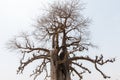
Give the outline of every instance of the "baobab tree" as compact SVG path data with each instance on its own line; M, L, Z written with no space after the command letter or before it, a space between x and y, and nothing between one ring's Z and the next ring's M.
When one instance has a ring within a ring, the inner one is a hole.
M81 52L86 51L88 51L89 47L93 47L89 39L89 32L88 28L90 21L90 19L82 15L81 12L84 8L82 5L84 5L79 1L81 0L72 0L68 1L62 0L64 1L58 1L50 5L49 8L44 15L37 19L37 22L35 26L33 27L35 28L33 32L29 33L23 33L20 35L15 37L13 40L9 41L9 45L8 45L10 49L16 50L22 53L22 57L20 60L20 64L18 68L17 73L22 73L26 67L27 66L35 61L41 61L37 64L36 68L31 75L32 76L34 76L34 80L43 73L46 72L45 79L47 80L47 77L50 77L51 80L72 80L72 74L74 74L80 78L78 79L82 79L83 77L83 75L82 74L87 72L90 73L91 73L91 69L90 71L89 67L84 66L83 63L85 63L85 61L93 64L95 69L104 77L102 78L111 78L101 71L98 67L98 65L102 65L101 66L109 62L114 62L115 60L114 58L105 60L103 59L103 55L99 56L95 56L95 58L88 57L90 56L88 55L81 55ZM50 66L50 72L48 68L49 68ZM79 69L79 70L76 69L80 68Z

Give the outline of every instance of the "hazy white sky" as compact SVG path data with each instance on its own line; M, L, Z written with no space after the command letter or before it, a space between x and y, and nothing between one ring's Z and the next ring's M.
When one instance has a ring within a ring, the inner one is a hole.
M28 75L29 70L26 70L24 74L25 75L16 75L16 70L19 64L19 62L20 56L16 53L7 51L5 47L5 43L15 35L16 35L20 32L26 30L24 31L29 31L29 30L34 23L38 15L39 17L40 10L41 8L45 8L47 5L47 3L51 3L55 0L0 0L0 79L3 80L31 80L31 78L29 78L29 73ZM105 65L102 69L106 72L105 73L109 74L112 78L107 80L120 80L120 69L119 71L120 65L120 0L81 0L85 3L88 3L85 5L86 9L84 11L85 16L89 16L93 20L90 26L92 42L98 46L100 48L96 49L91 49L90 51L90 55L95 54L93 53L104 54L106 58L116 57L117 59L117 61L113 64L109 64ZM82 80L85 80L94 80L105 80L99 75L101 74L94 72L92 73L94 74L85 76L85 79Z

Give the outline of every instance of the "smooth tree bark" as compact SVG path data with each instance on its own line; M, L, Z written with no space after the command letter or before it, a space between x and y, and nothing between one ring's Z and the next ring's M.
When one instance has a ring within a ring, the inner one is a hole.
M17 36L12 40L11 40L7 46L11 49L16 50L21 53L22 53L22 58L21 58L17 73L22 73L26 67L27 66L32 63L34 64L35 61L38 61L38 65L37 63L36 68L30 76L34 76L34 80L42 73L46 73L45 80L49 80L47 79L50 78L50 80L72 80L72 76L74 73L76 77L77 75L79 79L80 79L84 78L82 74L87 72L91 74L89 67L84 66L85 61L93 64L95 69L105 78L110 78L110 77L103 73L103 71L98 68L98 65L103 65L109 62L113 62L115 61L114 57L113 59L109 59L103 60L103 55L99 56L95 56L95 58L88 57L90 56L88 55L81 55L81 52L86 51L88 51L89 47L93 47L89 39L89 32L88 27L90 22L89 18L84 17L81 12L84 8L83 5L80 0L64 0L62 1L60 0L50 5L48 10L45 11L44 15L37 19L37 23L35 26L35 30L32 32L28 34L29 33L21 33L21 35Z

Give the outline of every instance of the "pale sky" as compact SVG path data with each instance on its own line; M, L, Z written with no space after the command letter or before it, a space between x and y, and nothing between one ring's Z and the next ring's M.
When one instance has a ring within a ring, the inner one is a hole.
M29 69L26 69L24 74L22 75L16 75L16 71L18 66L19 66L19 62L20 56L15 52L10 52L5 48L7 41L13 37L13 36L18 34L22 31L28 31L33 27L30 27L34 24L35 20L40 13L41 9L45 8L48 4L46 3L51 3L55 0L0 0L0 80L32 80L32 78L29 78ZM119 71L120 65L120 20L120 0L82 0L82 1L87 4L85 6L86 8L83 13L84 13L84 15L89 17L92 19L92 23L90 25L91 36L91 40L94 44L98 46L98 48L96 49L90 49L89 54L91 55L97 53L98 55L101 54L102 54L106 57L104 58L109 58L116 57L117 61L115 63L111 64L106 64L106 65L102 67L103 71L112 77L111 79L106 79L109 80L120 80L120 69ZM83 80L104 80L100 74L95 71L92 71L94 72L90 75L86 74ZM42 74L38 80L42 80L42 76L43 76Z

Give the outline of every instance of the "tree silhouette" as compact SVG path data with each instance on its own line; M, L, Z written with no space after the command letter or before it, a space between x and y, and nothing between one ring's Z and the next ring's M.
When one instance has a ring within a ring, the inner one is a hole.
M90 22L89 18L84 17L81 13L81 11L85 8L81 5L84 5L78 0L71 0L69 1L58 1L49 6L49 8L44 15L37 19L37 24L33 27L35 27L35 30L32 32L28 34L29 33L23 33L20 35L15 37L13 40L9 41L9 45L8 45L10 49L16 50L22 53L22 57L20 61L20 64L18 68L17 73L21 73L24 71L25 67L29 65L30 63L34 63L34 61L40 61L40 63L38 63L36 68L31 75L32 77L34 74L34 79L35 79L41 74L45 72L46 72L45 80L46 79L47 80L47 77L51 77L51 80L71 80L72 78L72 74L76 74L80 79L84 78L82 74L87 72L90 73L91 73L91 71L88 67L84 66L82 61L90 62L90 63L94 64L95 69L105 78L110 78L110 77L103 73L103 71L98 68L98 65L103 65L109 62L114 62L115 60L114 58L112 59L103 60L103 55L99 56L95 56L95 58L92 58L88 56L90 55L86 55L82 56L80 52L86 51L90 48L88 47L93 47L89 39L89 35L88 27ZM48 67L52 67L49 69L51 69L49 72ZM80 68L78 71L77 68Z

